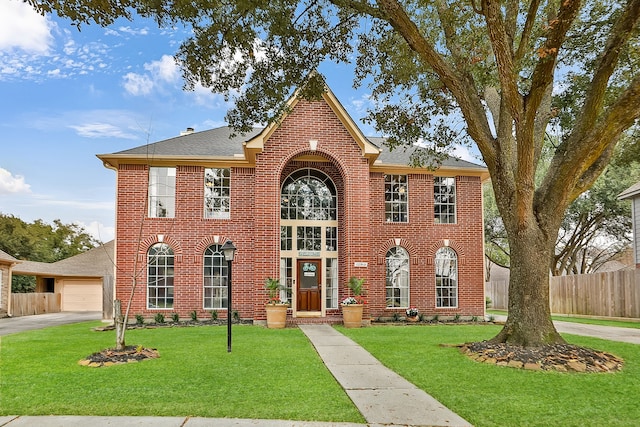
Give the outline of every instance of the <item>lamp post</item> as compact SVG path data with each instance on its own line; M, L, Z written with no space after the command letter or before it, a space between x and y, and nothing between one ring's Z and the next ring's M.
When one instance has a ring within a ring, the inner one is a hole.
M236 248L231 240L226 240L221 249L227 262L228 272L227 282L228 292L228 302L227 325L227 351L231 353L232 345L232 330L231 326L232 324L232 263L234 259Z

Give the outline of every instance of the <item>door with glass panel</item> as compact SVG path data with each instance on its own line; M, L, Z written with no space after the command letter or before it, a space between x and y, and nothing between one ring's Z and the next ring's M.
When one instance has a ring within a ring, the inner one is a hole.
M321 270L322 264L320 259L305 259L301 260L297 260L297 311L321 311Z

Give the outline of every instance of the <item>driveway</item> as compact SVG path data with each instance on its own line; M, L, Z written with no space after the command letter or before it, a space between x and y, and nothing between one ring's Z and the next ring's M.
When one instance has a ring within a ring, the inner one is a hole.
M585 324L554 320L553 322L558 332L592 337L608 340L624 342L634 344L640 344L640 329L620 327ZM507 316L494 315L495 320L503 322L507 320Z
M102 320L102 312L60 312L58 313L53 313L37 315L16 317L12 318L4 318L0 319L0 336L16 333L29 330L47 328L45 327L95 320Z

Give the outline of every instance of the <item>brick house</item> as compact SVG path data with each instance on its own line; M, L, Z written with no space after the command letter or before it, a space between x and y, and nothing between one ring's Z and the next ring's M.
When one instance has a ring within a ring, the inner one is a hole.
M181 136L120 152L97 156L117 173L116 253L116 298L128 301L135 275L137 285L130 313L152 318L157 312L188 318L195 309L199 318L208 318L213 310L225 319L227 304L226 286L227 270L220 248L228 238L238 247L233 265L232 309L242 318L264 323L267 296L264 286L267 277L278 277L286 287L280 298L290 303L289 322L341 322L340 301L349 294L345 284L352 275L366 279L366 299L365 318L404 316L406 307L417 307L422 315L465 316L484 316L482 181L488 178L487 168L451 158L435 171L407 166L409 154L401 149L391 152L381 144L382 138L366 138L329 89L320 101L290 100L290 111L280 122L231 139L228 127L199 132L188 129Z

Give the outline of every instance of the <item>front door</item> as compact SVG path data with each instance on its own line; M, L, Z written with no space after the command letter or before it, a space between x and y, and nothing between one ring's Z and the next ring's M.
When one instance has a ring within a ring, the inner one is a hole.
M297 261L297 311L321 311L321 259L305 259Z

